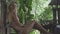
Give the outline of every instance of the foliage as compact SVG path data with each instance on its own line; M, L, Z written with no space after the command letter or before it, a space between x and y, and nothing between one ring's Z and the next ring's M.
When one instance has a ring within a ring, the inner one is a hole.
M32 9L31 4L32 6L32 0L17 0L19 1L19 5L18 8L19 6L18 13L19 17L21 22L24 23L28 20L28 21L34 16L31 14L30 13Z
M52 20L53 18L53 14L51 6L47 6L49 7L46 7L44 12L40 14L40 19L45 20Z
M49 17L47 15L51 15L50 8L47 8L48 5L50 1L48 0L20 0L16 1L18 2L18 15L20 19L20 23L21 22L24 24L27 22L25 21L29 21L34 18L37 22L39 18L40 20L40 15L41 17L41 18L46 19L48 17L49 20ZM29 34L35 34L36 30L34 33L34 31ZM42 16L43 13L44 16ZM50 12L50 13L49 14L49 12ZM50 16L50 17L51 17L52 16Z
M39 34L41 33L37 30L34 30L29 33L31 34Z
M50 0L33 0L32 5L32 12L30 13L34 14L34 19L37 21L39 21L39 18L40 14L44 12L45 11L45 7L47 7L50 2Z
M46 6L47 7L50 1L48 0L19 0L17 1L18 3L18 14L21 22L24 23L28 20L29 21L34 18L34 20L38 21L38 17L39 19L38 15L39 17L42 12L44 12ZM31 10L32 10L32 11L31 12Z
M49 0L16 0L17 2L17 9L18 13L17 13L21 23L25 24L26 22L31 20L34 19L37 21L40 19L46 19L44 20L51 19L52 19L52 12L50 11L52 11L50 7L47 7L50 2ZM32 32L29 34L34 34L36 31L34 33ZM9 1L7 0L8 5L9 3L10 0Z

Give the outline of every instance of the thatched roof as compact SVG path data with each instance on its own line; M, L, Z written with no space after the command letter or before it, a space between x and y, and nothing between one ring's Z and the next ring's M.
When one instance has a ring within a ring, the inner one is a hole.
M48 5L58 5L56 4L60 5L60 0L51 0L50 4Z

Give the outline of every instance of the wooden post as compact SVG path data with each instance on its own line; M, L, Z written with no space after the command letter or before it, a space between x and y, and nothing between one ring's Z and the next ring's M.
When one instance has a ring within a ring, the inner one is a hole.
M51 28L52 30L53 33L56 26L57 21L56 20L56 9L53 8L53 26L52 27L54 28Z
M58 8L58 24L60 24L60 8Z
M60 24L60 8L57 7L58 15L58 24ZM60 0L57 0L57 5L60 5Z
M1 11L2 15L1 13L2 18L1 21L2 19L1 26L1 32L3 33L0 33L1 34L10 34L6 32L8 31L8 30L6 22L6 15L7 7L6 0L1 0Z
M2 28L1 23L2 25L1 21L2 23L1 17L2 19L1 14L1 0L0 1L0 34L2 34Z

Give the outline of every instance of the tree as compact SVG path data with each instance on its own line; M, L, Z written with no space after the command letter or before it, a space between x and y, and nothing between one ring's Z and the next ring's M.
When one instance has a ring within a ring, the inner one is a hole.
M10 4L8 5L8 8L6 14L4 16L6 15L6 23L9 24L9 27L13 28L17 32L17 34L29 34L30 31L34 28L34 29L36 29L42 32L43 34L52 34L48 32L46 29L44 29L41 25L34 21L31 21L30 18L29 21L27 22L27 24L24 25L24 24L21 24L24 23L25 15L24 14L26 13L24 11L26 11L25 9L26 6L28 9L27 13L29 13L29 14L27 14L30 17L29 15L30 15L30 11L31 11L31 3L32 3L32 0L28 0L26 1L26 4L23 3L23 0L20 0L21 2L20 2L22 6L20 6L20 9L22 13L22 17L24 17L22 18L22 23L19 20L18 16L17 16L17 11L16 11L16 3L15 3L15 0L11 0ZM6 10L5 7L4 10ZM3 6L5 6L5 4ZM20 14L21 15L21 13ZM31 2L30 1L31 1ZM23 16L24 15L24 16ZM21 16L20 16L21 17ZM21 19L20 19L21 20ZM4 21L5 22L5 21ZM23 33L24 32L24 33Z
M16 10L16 6L14 1L11 1L10 5L8 7L9 11L7 11L7 16L6 14L7 18L7 23L9 20L10 26L18 33L16 34L29 34L29 32L30 32L32 28L37 29L42 32L44 33L42 34L50 34L50 33L46 31L43 27L34 21L28 21L31 23L29 23L25 25L24 25L20 23L18 18L17 15ZM23 32L24 32L25 33L23 33Z

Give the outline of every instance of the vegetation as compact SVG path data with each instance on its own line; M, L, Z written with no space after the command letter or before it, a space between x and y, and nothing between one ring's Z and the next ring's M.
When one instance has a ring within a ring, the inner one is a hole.
M17 0L17 5L18 15L20 19L20 22L24 24L28 23L26 22L32 20L33 19L37 21L37 22L41 20L39 19L48 20L50 19L51 21L53 19L51 7L48 6L48 5L50 2L50 0ZM35 32L36 34L36 31Z
M16 7L18 14L17 12L20 22L25 25L25 23L26 25L29 21L34 20L41 24L40 21L43 20L52 20L53 19L53 15L51 14L53 14L52 9L52 7L48 5L50 2L50 0L16 0L17 7L16 5L17 9ZM29 33L32 34L36 34L34 33L38 34L36 33L40 34L41 33L37 30L35 29L31 29L33 30ZM6 0L8 7L10 4L11 0ZM13 32L14 32L12 28L11 30Z

